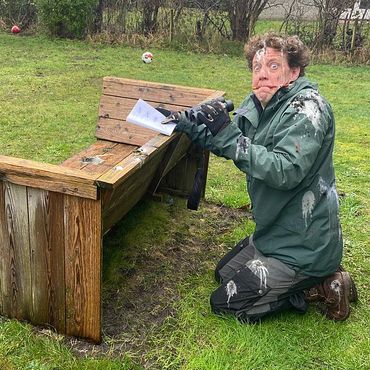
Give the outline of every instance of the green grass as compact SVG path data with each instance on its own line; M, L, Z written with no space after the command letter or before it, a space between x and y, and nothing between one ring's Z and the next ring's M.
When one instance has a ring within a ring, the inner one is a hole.
M128 369L139 363L151 363L153 368L216 369L368 369L370 354L370 294L369 197L370 71L369 67L354 67L323 65L314 65L308 68L308 78L319 83L321 93L332 103L337 123L337 135L334 160L337 174L337 185L340 195L341 217L345 240L344 264L353 275L359 288L360 301L353 309L349 320L343 323L328 322L312 309L304 316L288 313L269 319L260 325L242 325L231 318L218 319L210 311L208 302L210 293L216 287L211 274L216 259L214 255L204 269L182 279L177 288L181 299L174 304L176 313L153 331L143 357L127 353L118 358L107 352L103 357L75 355L62 337L35 331L27 324L1 319L0 324L0 369ZM77 42L28 37L16 37L0 33L0 128L0 154L14 156L57 164L93 142L102 77L109 75L184 85L221 89L238 105L249 90L250 74L243 59L237 57L205 55L174 51L153 49L154 63L145 66L139 58L144 50L125 47L110 47ZM166 219L175 217L169 206L153 207L150 202L139 213L145 232L134 227L138 215L132 215L121 225L116 236L118 246L107 249L105 256L104 273L106 284L123 284L115 275L126 255L124 248L139 246L148 254L151 243L167 243L175 230L180 236L187 235L186 223L195 229L199 219L184 210L180 212L184 223L179 226L171 222L171 229L166 228ZM206 198L208 202L231 207L244 207L248 201L245 190L245 177L231 162L211 156ZM200 227L198 238L229 248L253 229L253 223L241 221L235 224L230 231L211 239ZM114 339L105 337L105 345L109 347ZM160 237L154 227L165 230ZM114 244L115 240L105 240L107 246Z

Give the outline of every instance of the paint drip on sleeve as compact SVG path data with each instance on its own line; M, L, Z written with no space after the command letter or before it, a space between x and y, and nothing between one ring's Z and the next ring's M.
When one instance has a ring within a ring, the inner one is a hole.
M235 153L236 160L240 159L243 155L245 155L244 156L248 154L249 146L250 148L251 141L249 138L242 135L240 135L237 140L236 147L236 155Z
M313 192L312 191L308 191L303 195L302 200L302 215L305 221L305 224L307 228L308 224L312 217L312 213L314 208L315 202L315 196Z

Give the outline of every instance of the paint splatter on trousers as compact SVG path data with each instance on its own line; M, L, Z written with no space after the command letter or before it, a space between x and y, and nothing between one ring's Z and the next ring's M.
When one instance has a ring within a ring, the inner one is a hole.
M275 258L263 256L254 246L252 240L248 237L240 242L220 260L215 271L216 280L222 285L212 293L210 300L212 310L217 314L229 313L233 314L242 321L251 322L259 321L263 317L269 314L292 308L301 313L306 312L308 306L305 300L303 291L321 282L324 278L317 278L303 275Z

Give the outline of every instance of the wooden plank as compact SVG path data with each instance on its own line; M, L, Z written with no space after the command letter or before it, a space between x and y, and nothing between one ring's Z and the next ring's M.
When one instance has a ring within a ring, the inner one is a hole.
M4 182L1 189L0 203L1 209L1 257L4 258L2 265L1 277L3 306L3 314L9 317L24 320L31 320L32 316L32 292L31 269L31 261L29 239L29 231L27 205L27 191L26 187Z
M82 170L88 173L96 175L100 175L105 172L137 149L137 146L123 144L102 140L98 140L97 142L60 164L62 166L74 169Z
M195 174L197 170L199 162L199 155L201 155L201 151L202 149L198 147L198 148L189 151L189 154L183 157L180 162L169 171L164 178L162 178L160 185L159 183L158 191L176 195L181 196L189 196L192 190L194 184ZM204 169L205 181L207 178L207 174L209 158L209 152L205 152L205 158ZM206 180L203 185L202 196L204 196L205 192Z
M143 145L158 134L158 132L132 124L122 120L100 117L98 123L96 127L96 131L95 136L99 139L109 140L114 142L130 144L130 145L141 146Z
M204 100L208 96L214 93L215 90L182 86L162 83L111 77L105 77L103 81L103 94L108 95L124 97L128 97L136 100L140 98L150 101L166 104L174 104L186 107L192 106Z
M0 179L6 180L15 184L23 185L52 191L84 197L92 199L97 199L97 188L95 184L95 176L83 172L70 169L60 166L41 163L29 160L10 157L0 155Z
M156 173L151 186L151 192L155 193L164 177L172 170L182 158L186 155L191 143L190 139L184 134L179 136L178 140L174 141L169 145L167 149L164 157ZM184 169L184 172L187 173L186 169Z
M112 96L102 95L100 100L99 113L99 118L106 118L122 120L126 121L126 118L134 106L137 103L137 99L133 99L125 97L118 97ZM176 104L167 104L151 100L145 100L148 104L155 108L159 107L167 109L174 112L184 110L189 106L184 107ZM101 124L101 121L98 122Z
M65 333L65 286L64 263L64 196L59 193L48 192L43 190L38 189L28 188L28 212L30 228L29 236L31 252L32 294L33 313L32 318L32 323L37 324L47 324L53 327L59 332Z
M65 246L65 256L66 265L65 269L66 287L66 333L69 335L90 339L95 342L101 342L101 260L102 236L101 203L98 201L65 195L65 229L66 233Z
M12 252L11 246L10 235L8 229L8 219L7 221L8 214L6 204L6 183L0 180L0 314L11 318L12 310L12 291L11 278L12 274L11 265L11 250Z
M167 146L180 134L176 134L171 136L167 136L159 134L137 150L128 156L114 167L99 177L96 181L99 186L103 188L113 188L118 186L125 181L126 178L138 169L145 165L150 160L154 157L163 153Z
M104 233L108 230L136 205L136 204L147 192L155 173L158 169L159 165L163 159L164 151L158 151L148 159L144 166L137 168L134 172L115 188L111 190L106 189L102 197L103 207L103 229Z
M104 78L104 93L101 98L99 109L99 117L96 130L96 137L102 139L137 145L142 145L157 134L156 132L148 129L139 127L126 122L126 118L140 97L154 107L162 107L172 111L182 111L203 101L218 98L225 95L224 91L192 88L173 85L154 83L149 83L145 81L111 78Z
M65 160L58 165L66 167L76 170L81 170L88 165L81 160L85 157L92 157L96 155L100 155L106 151L108 151L115 147L118 144L113 142L102 140L98 140L90 145L90 146L75 154L71 157Z
M130 112L138 100L103 95L101 98L99 112L99 120L96 127L96 137L101 139L141 146L157 135L159 134L155 131L132 124L125 121L127 116ZM185 108L177 105L169 105L148 101L147 102L154 107L160 106L171 111L179 111Z

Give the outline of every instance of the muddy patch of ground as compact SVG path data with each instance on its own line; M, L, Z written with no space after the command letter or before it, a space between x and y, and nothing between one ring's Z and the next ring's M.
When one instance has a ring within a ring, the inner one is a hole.
M149 339L151 335L167 318L176 316L175 304L180 298L178 286L191 276L202 274L214 268L219 259L231 245L220 242L220 236L231 232L235 227L251 216L247 209L233 209L211 204L203 203L198 212L183 211L172 219L168 226L171 237L164 243L159 243L146 250L128 251L123 256L124 263L117 270L120 283L116 286L108 286L103 283L103 316L102 320L103 330L103 344L95 345L71 337L67 341L73 352L80 356L121 356L130 352L141 363L149 346ZM113 237L119 230L112 230L108 238Z

